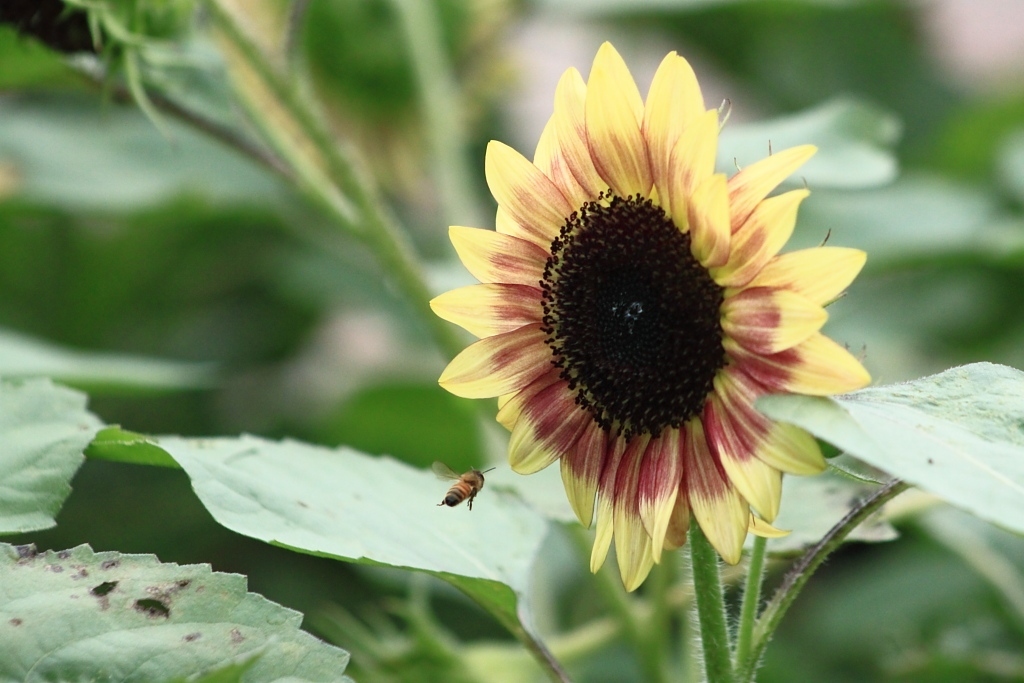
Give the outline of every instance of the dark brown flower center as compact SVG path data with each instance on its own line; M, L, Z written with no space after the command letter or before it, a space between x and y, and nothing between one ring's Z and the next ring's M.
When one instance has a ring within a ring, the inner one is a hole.
M716 373L725 365L720 314L724 293L690 251L690 234L681 232L662 209L648 199L610 195L586 204L570 216L552 244L542 282L545 331L554 362L576 396L576 400L604 429L622 434L627 439L642 432L657 436L665 427L677 427L701 412Z

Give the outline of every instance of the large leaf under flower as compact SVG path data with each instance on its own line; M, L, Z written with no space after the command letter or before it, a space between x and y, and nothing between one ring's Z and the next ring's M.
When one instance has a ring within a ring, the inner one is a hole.
M1012 368L986 363L976 363L903 384L871 388L833 398L798 396L772 396L759 399L757 407L774 419L794 424L872 465L886 471L984 519L1024 534L1024 429L1020 416L1024 414L1024 373Z

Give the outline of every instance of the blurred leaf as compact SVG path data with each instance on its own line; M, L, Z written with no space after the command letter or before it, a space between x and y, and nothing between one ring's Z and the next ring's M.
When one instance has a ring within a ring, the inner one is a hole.
M219 523L241 534L300 551L344 560L422 570L446 579L489 607L508 628L532 631L524 599L528 591L532 567L548 529L546 521L516 497L499 490L484 489L472 509L437 506L451 484L437 479L430 471L415 469L388 457L374 458L345 447L333 450L290 441L274 442L246 436L236 439L186 439L162 436L157 442L186 470L200 499Z
M101 427L99 420L85 409L86 397L78 392L53 385L48 379L0 382L0 533L16 533L48 529L56 524L54 517L71 491L70 481L84 459L83 451Z
M136 209L188 193L223 202L269 203L287 196L282 184L247 159L187 127L170 122L171 139L164 138L138 110L103 105L94 98L37 95L0 101L0 160L14 164L21 176L23 197L73 210Z
M856 192L813 191L801 209L799 235L789 247L818 245L830 229L833 243L865 249L869 254L869 262L874 268L878 263L943 256L973 258L980 252L1002 250L1003 241L996 223L997 207L994 198L983 191L934 176L907 176L888 187Z
M795 424L863 460L988 521L1024 533L1024 410L1024 372L984 362L957 368L905 384L871 388L838 397L772 396L758 400L758 408L774 419Z
M302 615L246 591L246 579L241 575L213 573L208 565L163 564L152 555L128 555L112 552L96 553L85 544L69 550L36 554L33 547L0 545L0 578L5 589L0 598L0 636L6 653L0 662L0 678L7 680L54 680L157 681L206 672L211 667L238 666L238 657L247 653L261 655L246 675L246 681L349 681L341 675L349 660L346 652L321 642L299 629Z
M44 376L89 390L94 393L141 390L176 390L209 387L213 378L212 366L207 364L178 362L121 354L86 352L63 347L0 328L0 375L6 378Z
M778 151L804 144L813 144L819 147L818 153L787 181L790 185L808 185L812 188L830 188L851 189L883 185L896 179L897 163L891 148L898 140L901 126L894 116L856 100L838 99L800 113L762 122L746 124L727 124L721 132L717 167L731 171L738 165L741 169L767 156L770 150Z
M346 399L335 414L313 431L316 440L323 443L343 443L364 452L390 455L420 468L428 468L434 460L441 460L456 470L463 471L480 464L480 438L477 413L462 400L442 390L434 381L429 384L395 383L366 387Z
M814 477L786 476L784 484L784 493L779 515L773 523L777 528L791 530L788 536L768 540L769 551L775 553L789 553L798 551L817 542L862 499L867 497L875 487L858 484L830 472ZM898 535L896 531L885 519L873 518L854 529L846 541L878 542L894 540Z
M1010 191L1018 202L1024 203L1024 130L1019 130L1005 138L1001 149L997 157L997 161L1000 179Z
M0 90L5 90L42 84L52 85L61 81L72 81L72 76L59 55L47 49L38 42L21 36L10 26L4 25L0 27L0 63L4 64L4 69L0 70Z
M646 0L641 5L634 0L534 0L540 7L553 11L569 11L575 14L633 14L643 11L662 11L669 10L683 12L688 9L699 9L707 7L764 3L764 0ZM790 4L837 6L851 5L865 2L865 0L790 0Z
M134 464L178 468L178 464L163 450L154 444L150 438L143 435L124 430L116 426L111 426L100 430L85 451L87 457Z

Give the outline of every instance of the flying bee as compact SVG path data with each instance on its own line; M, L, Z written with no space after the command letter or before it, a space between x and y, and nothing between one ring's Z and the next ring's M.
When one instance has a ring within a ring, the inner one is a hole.
M455 480L442 501L437 506L446 505L452 507L456 506L464 501L468 501L468 509L472 509L473 500L484 486L484 473L492 471L493 467L483 471L472 469L460 475L443 463L435 461L431 467L437 477L443 480Z

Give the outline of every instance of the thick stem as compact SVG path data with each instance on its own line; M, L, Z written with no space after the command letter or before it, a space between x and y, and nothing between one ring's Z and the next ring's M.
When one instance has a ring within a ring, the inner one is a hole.
M755 535L753 548L750 557L739 621L736 645L733 662L737 669L749 658L755 622L760 601L765 562L767 539Z
M771 637L785 613L806 583L822 563L858 525L887 502L909 487L904 481L894 479L848 512L818 543L811 547L789 571L755 625L753 640L749 656L739 666L739 681L745 683L754 679L758 663Z
M733 676L730 654L731 645L727 625L723 591L717 554L696 522L691 521L689 539L693 580L699 623L706 679L710 683L731 683Z

